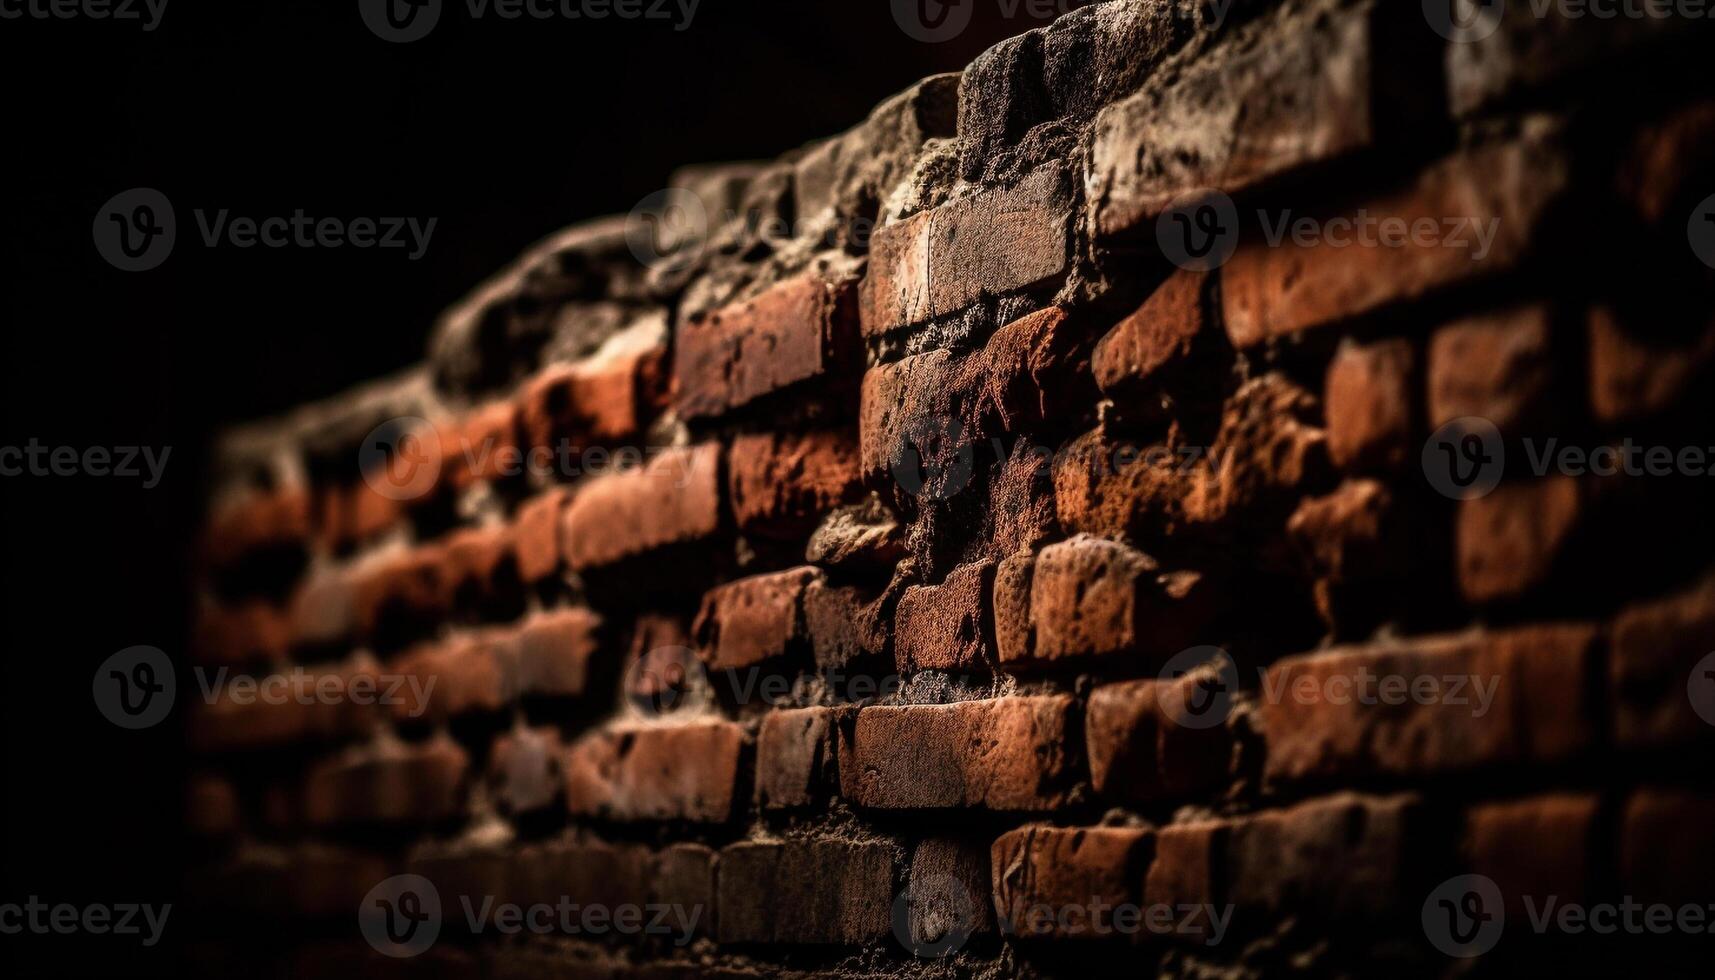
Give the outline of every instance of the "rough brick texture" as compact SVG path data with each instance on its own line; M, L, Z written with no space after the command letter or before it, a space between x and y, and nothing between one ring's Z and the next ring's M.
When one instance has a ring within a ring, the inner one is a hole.
M416 872L439 888L444 928L409 973L505 977L1196 977L1702 974L1706 951L1686 937L1537 934L1529 920L1542 903L1715 901L1709 749L1715 742L1715 600L1706 469L1715 459L1715 229L1699 206L1715 187L1715 103L1694 18L1567 16L1558 4L1474 4L1473 36L1450 42L1412 0L1111 0L1082 6L888 98L853 128L765 162L690 166L669 179L709 212L709 232L653 266L635 260L624 217L579 224L534 247L443 315L418 367L219 439L195 566L193 644L175 661L188 748L186 922L209 914L193 973L390 976L351 914L388 875ZM465 922L459 897L590 909L667 904L667 930L511 936ZM1503 945L1457 962L1434 949L1434 889L1463 874L1494 882L1506 913ZM1188 262L1176 206L1211 191L1232 202L1231 256ZM425 459L364 454L364 435L391 419L423 419L407 440ZM564 448L574 466L506 468L506 454ZM973 5L904 3L892 13L953 20ZM1631 446L1635 465L1612 474L1576 464ZM1493 437L1441 428L1474 417L1495 426Z

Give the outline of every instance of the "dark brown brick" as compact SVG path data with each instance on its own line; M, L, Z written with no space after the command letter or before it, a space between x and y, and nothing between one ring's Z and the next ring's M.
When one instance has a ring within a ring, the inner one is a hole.
M562 513L570 497L569 491L559 488L553 488L533 497L520 506L512 528L514 559L518 575L522 583L533 584L548 578L560 570L560 523Z
M1637 791L1626 801L1621 819L1618 863L1621 889L1626 896L1647 903L1661 903L1678 907L1692 904L1707 906L1715 897L1715 862L1708 848L1688 846L1686 842L1700 840L1715 817L1715 796L1681 789L1648 787Z
M518 693L523 696L574 697L583 695L587 689L594 659L600 654L601 616L586 608L573 607L541 613L525 621L516 631Z
M783 842L746 842L728 846L720 852L717 879L719 941L723 943L782 943L866 945L879 941L891 931L891 910L894 898L895 854L892 844L833 841L795 840Z
M1440 328L1430 340L1428 358L1429 426L1432 430L1461 417L1485 418L1507 435L1539 433L1552 421L1554 386L1551 316L1547 306L1535 304L1466 319Z
M1395 338L1367 344L1343 342L1329 367L1326 382L1327 449L1332 463L1343 469L1398 471L1414 459L1417 432L1415 351L1410 340Z
M831 786L835 770L835 746L834 708L809 708L774 711L765 717L757 738L756 799L765 809L781 809L807 806L818 801Z
M1182 941L1206 942L1217 926L1209 918L1209 910L1218 909L1226 903L1224 864L1229 826L1225 820L1167 825L1155 831L1154 854L1144 881L1143 898L1145 906L1180 909L1199 905L1199 911L1177 920L1171 934Z
M1540 908L1550 895L1569 905L1587 903L1595 882L1593 861L1597 860L1600 800L1592 794L1553 794L1472 806L1467 813L1463 851L1471 871L1494 880L1504 898L1508 917L1528 915L1527 896Z
M1089 939L1114 935L1113 907L1140 904L1142 884L1154 844L1151 830L1106 827L1064 828L1032 825L1004 834L993 843L991 856L994 903L1007 931L1022 938Z
M563 783L560 766L564 750L554 727L533 729L521 728L496 738L489 763L489 773L495 796L507 813L520 814L544 810L556 802Z
M1456 527L1456 562L1459 590L1468 601L1481 604L1518 600L1547 584L1556 573L1585 512L1584 493L1576 477L1553 475L1544 478L1503 483L1488 495L1459 502Z
M372 746L344 756L331 758L312 766L304 782L304 814L311 827L323 828L351 825L391 825L432 823L451 819L463 809L468 756L451 740L440 739L421 745Z
M952 837L934 837L921 841L913 851L908 883L907 914L909 918L909 939L914 951L924 955L945 948L961 948L971 937L992 933L996 925L992 899L989 849L976 841ZM895 936L899 930L896 911Z
M1137 310L1109 330L1096 345L1092 358L1095 380L1103 393L1112 396L1145 392L1155 387L1163 378L1183 369L1196 351L1198 342L1208 330L1217 329L1210 321L1206 300L1209 277L1201 272L1178 271L1162 283Z
M994 659L988 603L994 575L993 562L967 564L955 570L938 586L909 586L900 597L895 617L895 652L898 669L902 674L925 670L961 671L980 670L992 664Z
M749 668L786 655L802 647L808 640L804 614L804 591L822 575L813 566L739 579L708 591L693 627L700 657L710 670L721 671Z
M1431 851L1437 842L1427 826L1420 826L1420 803L1412 796L1375 797L1344 793L1236 820L1229 832L1223 891L1241 915L1271 918L1286 913L1314 921L1355 922L1387 921L1393 911L1407 905L1415 913L1422 896L1407 893L1412 887L1410 864L1413 851Z
M1182 798L1217 789L1227 783L1232 740L1224 723L1199 728L1180 723L1177 705L1193 705L1200 684L1224 680L1217 674L1194 673L1174 681L1142 680L1102 686L1092 692L1086 711L1085 732L1092 783L1097 793L1115 799L1137 802ZM1163 697L1178 698L1172 707L1163 704Z
M1698 667L1715 649L1715 579L1705 579L1690 588L1664 598L1632 604L1621 611L1612 625L1608 680L1616 741L1628 747L1663 747L1708 738L1715 714L1715 679L1702 674Z

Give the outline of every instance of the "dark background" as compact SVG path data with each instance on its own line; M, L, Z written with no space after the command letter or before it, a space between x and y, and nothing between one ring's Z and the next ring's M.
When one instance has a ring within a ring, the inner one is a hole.
M355 0L172 1L158 29L93 20L0 20L0 166L3 170L0 445L172 447L164 483L150 491L132 478L0 476L6 800L0 902L177 903L187 850L179 826L185 755L177 723L136 734L112 727L95 711L89 690L96 665L123 647L151 643L185 664L186 577L209 435L224 424L277 412L418 361L435 314L538 238L583 218L627 211L681 163L767 157L858 123L875 103L926 74L960 68L990 43L1044 23L1007 0L977 0L973 25L955 41L926 45L899 30L887 0L702 0L688 31L663 21L470 19L462 0L451 0L433 34L413 44L386 44L362 26ZM437 217L428 254L413 263L399 250L204 247L192 211L197 208L250 216ZM0 936L0 973L174 975L185 909L175 908L162 949L141 950L134 938ZM105 200L132 187L156 187L174 203L180 228L173 255L153 272L121 273L94 251L90 227Z

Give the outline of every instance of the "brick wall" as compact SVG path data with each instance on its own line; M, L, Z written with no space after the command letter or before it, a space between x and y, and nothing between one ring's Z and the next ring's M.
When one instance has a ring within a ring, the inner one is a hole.
M568 977L754 976L1250 975L1677 968L1708 954L1695 929L1604 935L1534 918L1546 904L1706 907L1715 897L1709 745L1715 714L1715 579L1709 572L1715 274L1699 258L1701 203L1715 188L1715 118L1697 20L1580 20L1515 4L1479 38L1445 41L1414 2L1117 0L1078 10L888 100L851 130L767 163L686 168L655 210L568 228L498 273L435 324L424 361L392 378L225 436L202 551L194 660L224 684L199 698L190 727L198 962L210 973L253 972L260 952L283 973Z

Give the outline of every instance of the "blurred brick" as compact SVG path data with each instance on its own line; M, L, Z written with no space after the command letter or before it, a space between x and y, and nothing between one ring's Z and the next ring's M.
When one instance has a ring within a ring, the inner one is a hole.
M743 533L791 539L807 536L824 514L857 498L861 477L856 433L847 430L825 430L802 434L761 434L736 436L729 451L729 489L736 526Z
M1699 676L1698 667L1715 649L1715 579L1707 578L1689 588L1659 599L1634 603L1621 610L1612 624L1607 692L1613 707L1614 737L1620 744L1631 747L1663 747L1708 738L1715 714L1715 677Z
M890 932L895 860L891 844L794 840L783 842L748 842L731 845L720 851L718 877L718 938L721 943L780 943L870 945L880 940Z
M455 490L464 490L481 481L493 481L507 476L509 467L516 469L518 448L516 430L517 413L514 406L505 401L480 406L441 431L440 438L445 481Z
M527 620L519 627L516 637L518 662L517 671L519 693L524 696L557 697L577 697L583 695L587 689L594 659L600 652L599 633L602 627L602 617L587 608L573 607L541 613Z
M994 904L1010 933L1024 938L1091 939L1114 935L1113 907L1124 904L1137 906L1153 846L1153 835L1149 830L1105 827L1075 828L1028 826L1002 835L994 842L991 854Z
M217 838L233 835L240 829L242 812L237 790L230 780L212 775L196 775L187 779L185 813L187 829L197 836Z
M329 741L362 733L380 710L372 706L389 685L372 666L315 669L293 668L262 675L239 674L222 668L197 680L199 700L193 707L188 726L189 743L200 752L254 751L305 742ZM358 703L352 692L363 692L367 703Z
M613 564L670 546L697 542L713 536L721 526L721 447L715 443L665 450L642 467L591 479L567 506L562 521L562 551L572 570L580 572Z
M856 282L849 279L828 279L814 271L776 285L755 298L736 303L680 325L675 341L675 405L680 416L691 419L719 416L800 382L841 377L856 348Z
M909 586L900 598L895 616L895 650L898 668L902 674L925 670L965 671L986 669L994 660L988 604L994 573L993 562L962 565L937 586Z
M495 787L495 796L506 812L514 814L530 813L548 808L558 797L563 781L559 771L564 749L553 727L535 729L518 729L495 739L489 763L490 779Z
M1095 378L1102 392L1110 396L1146 392L1165 377L1182 370L1197 352L1198 343L1213 327L1206 304L1209 278L1206 274L1181 270L1170 276L1132 313L1109 330L1095 346L1092 361Z
M1472 603L1487 604L1520 599L1547 584L1558 569L1569 541L1583 520L1586 508L1577 478L1563 475L1553 475L1538 479L1503 483L1487 496L1465 500L1459 504L1456 528L1456 563L1460 593Z
M1664 787L1647 787L1635 791L1625 803L1619 833L1619 883L1624 895L1642 903L1660 903L1678 907L1690 905L1708 906L1715 898L1715 862L1709 849L1688 843L1701 840L1715 816L1715 797L1702 792Z
M509 638L496 634L468 634L418 647L399 658L390 669L411 682L400 687L400 698L392 703L391 711L398 722L420 720L431 724L470 714L499 712L509 707L517 695L515 648L505 641Z
M292 633L288 619L275 605L265 599L237 600L231 604L207 604L198 613L193 646L196 661L206 665L241 666L256 663L276 663L285 659L292 642Z
M702 661L713 672L751 668L799 649L808 639L803 608L805 590L821 576L813 566L743 578L708 591L692 628Z
M1343 342L1329 367L1326 383L1327 446L1330 460L1341 469L1399 471L1412 459L1416 445L1415 351L1409 340L1395 338L1367 344Z
M295 590L288 609L289 627L292 645L299 647L322 648L338 646L350 638L354 624L354 592L351 576L342 569L326 569L308 575Z
M1198 911L1175 923L1174 934L1184 941L1198 943L1206 933L1211 935L1216 925L1209 921L1209 909L1219 909L1226 901L1223 874L1229 824L1222 820L1163 826L1155 832L1154 854L1144 881L1142 900L1146 907L1160 906L1180 909L1199 905Z
M1461 417L1485 418L1507 435L1541 433L1554 418L1554 358L1550 310L1539 304L1468 318L1438 329L1430 340L1428 356L1429 426L1432 430Z
M204 531L203 545L205 558L216 568L225 568L258 553L301 550L311 534L310 515L310 497L301 487L262 492L253 492L217 507Z
M428 544L412 550L396 552L362 565L353 572L353 608L358 633L384 646L394 646L426 633L446 615L449 601L448 568L443 549Z
M696 823L724 823L732 818L740 789L737 781L746 738L740 726L724 722L700 722L671 727L655 727L593 733L578 740L569 750L565 763L567 806L573 816L623 821L680 820Z
M1343 793L1278 810L1271 810L1235 821L1229 833L1223 890L1240 914L1271 916L1285 913L1314 922L1382 922L1392 918L1393 911L1408 907L1414 913L1422 901L1410 876L1414 853L1434 850L1438 840L1421 813L1421 803L1413 796L1377 797Z
M934 949L939 944L960 948L971 937L993 933L996 923L992 899L989 849L980 842L956 837L933 837L920 842L913 852L909 875L907 909L910 942L919 948ZM895 928L897 937L898 924L896 911Z
M533 497L521 505L512 528L514 560L520 580L527 584L537 583L555 574L560 569L560 522L562 513L571 495L562 488L553 488Z
M522 611L522 597L511 530L502 525L491 525L486 527L462 529L447 535L441 542L445 564L445 586L449 591L447 601L450 608L488 619L510 619Z
M1472 806L1467 813L1463 852L1472 872L1493 879L1504 897L1507 916L1527 916L1526 896L1539 908L1553 895L1564 904L1586 903L1597 884L1593 862L1599 860L1599 798L1590 794L1552 794Z
M1533 245L1540 225L1569 182L1564 154L1548 140L1533 133L1519 139L1462 151L1427 168L1409 188L1362 204L1368 218L1375 222L1431 220L1443 236L1431 244L1333 246L1325 239L1303 246L1289 238L1274 248L1259 240L1243 244L1221 271L1224 320L1234 346L1248 349L1269 340L1376 311L1392 304L1417 300L1449 287L1500 274L1519 265ZM1486 247L1478 232L1495 235ZM1461 223L1450 232L1447 222Z
M1180 708L1164 706L1163 697L1177 698L1174 705L1193 706L1200 695L1200 685L1224 681L1217 675L1194 672L1175 681L1142 680L1101 686L1092 692L1086 711L1085 730L1092 785L1097 793L1115 799L1138 802L1182 798L1217 789L1227 782L1232 743L1224 722L1200 728L1183 724L1175 714Z
M1070 718L1073 702L1068 696L1006 697L941 705L866 707L856 717L850 770L841 756L842 794L861 806L878 809L912 809L978 807L1002 811L1039 811L1053 809L1066 802L1073 774ZM898 751L903 744L915 747L911 752Z
M1592 412L1598 421L1609 425L1648 419L1670 409L1699 387L1715 363L1715 317L1690 337L1656 338L1639 335L1612 307L1600 306L1591 309L1588 319L1589 349L1589 395Z
M310 825L322 829L346 826L407 825L441 822L456 816L462 809L468 758L465 752L449 740L439 739L427 743L361 749L314 764L305 777L303 810Z

